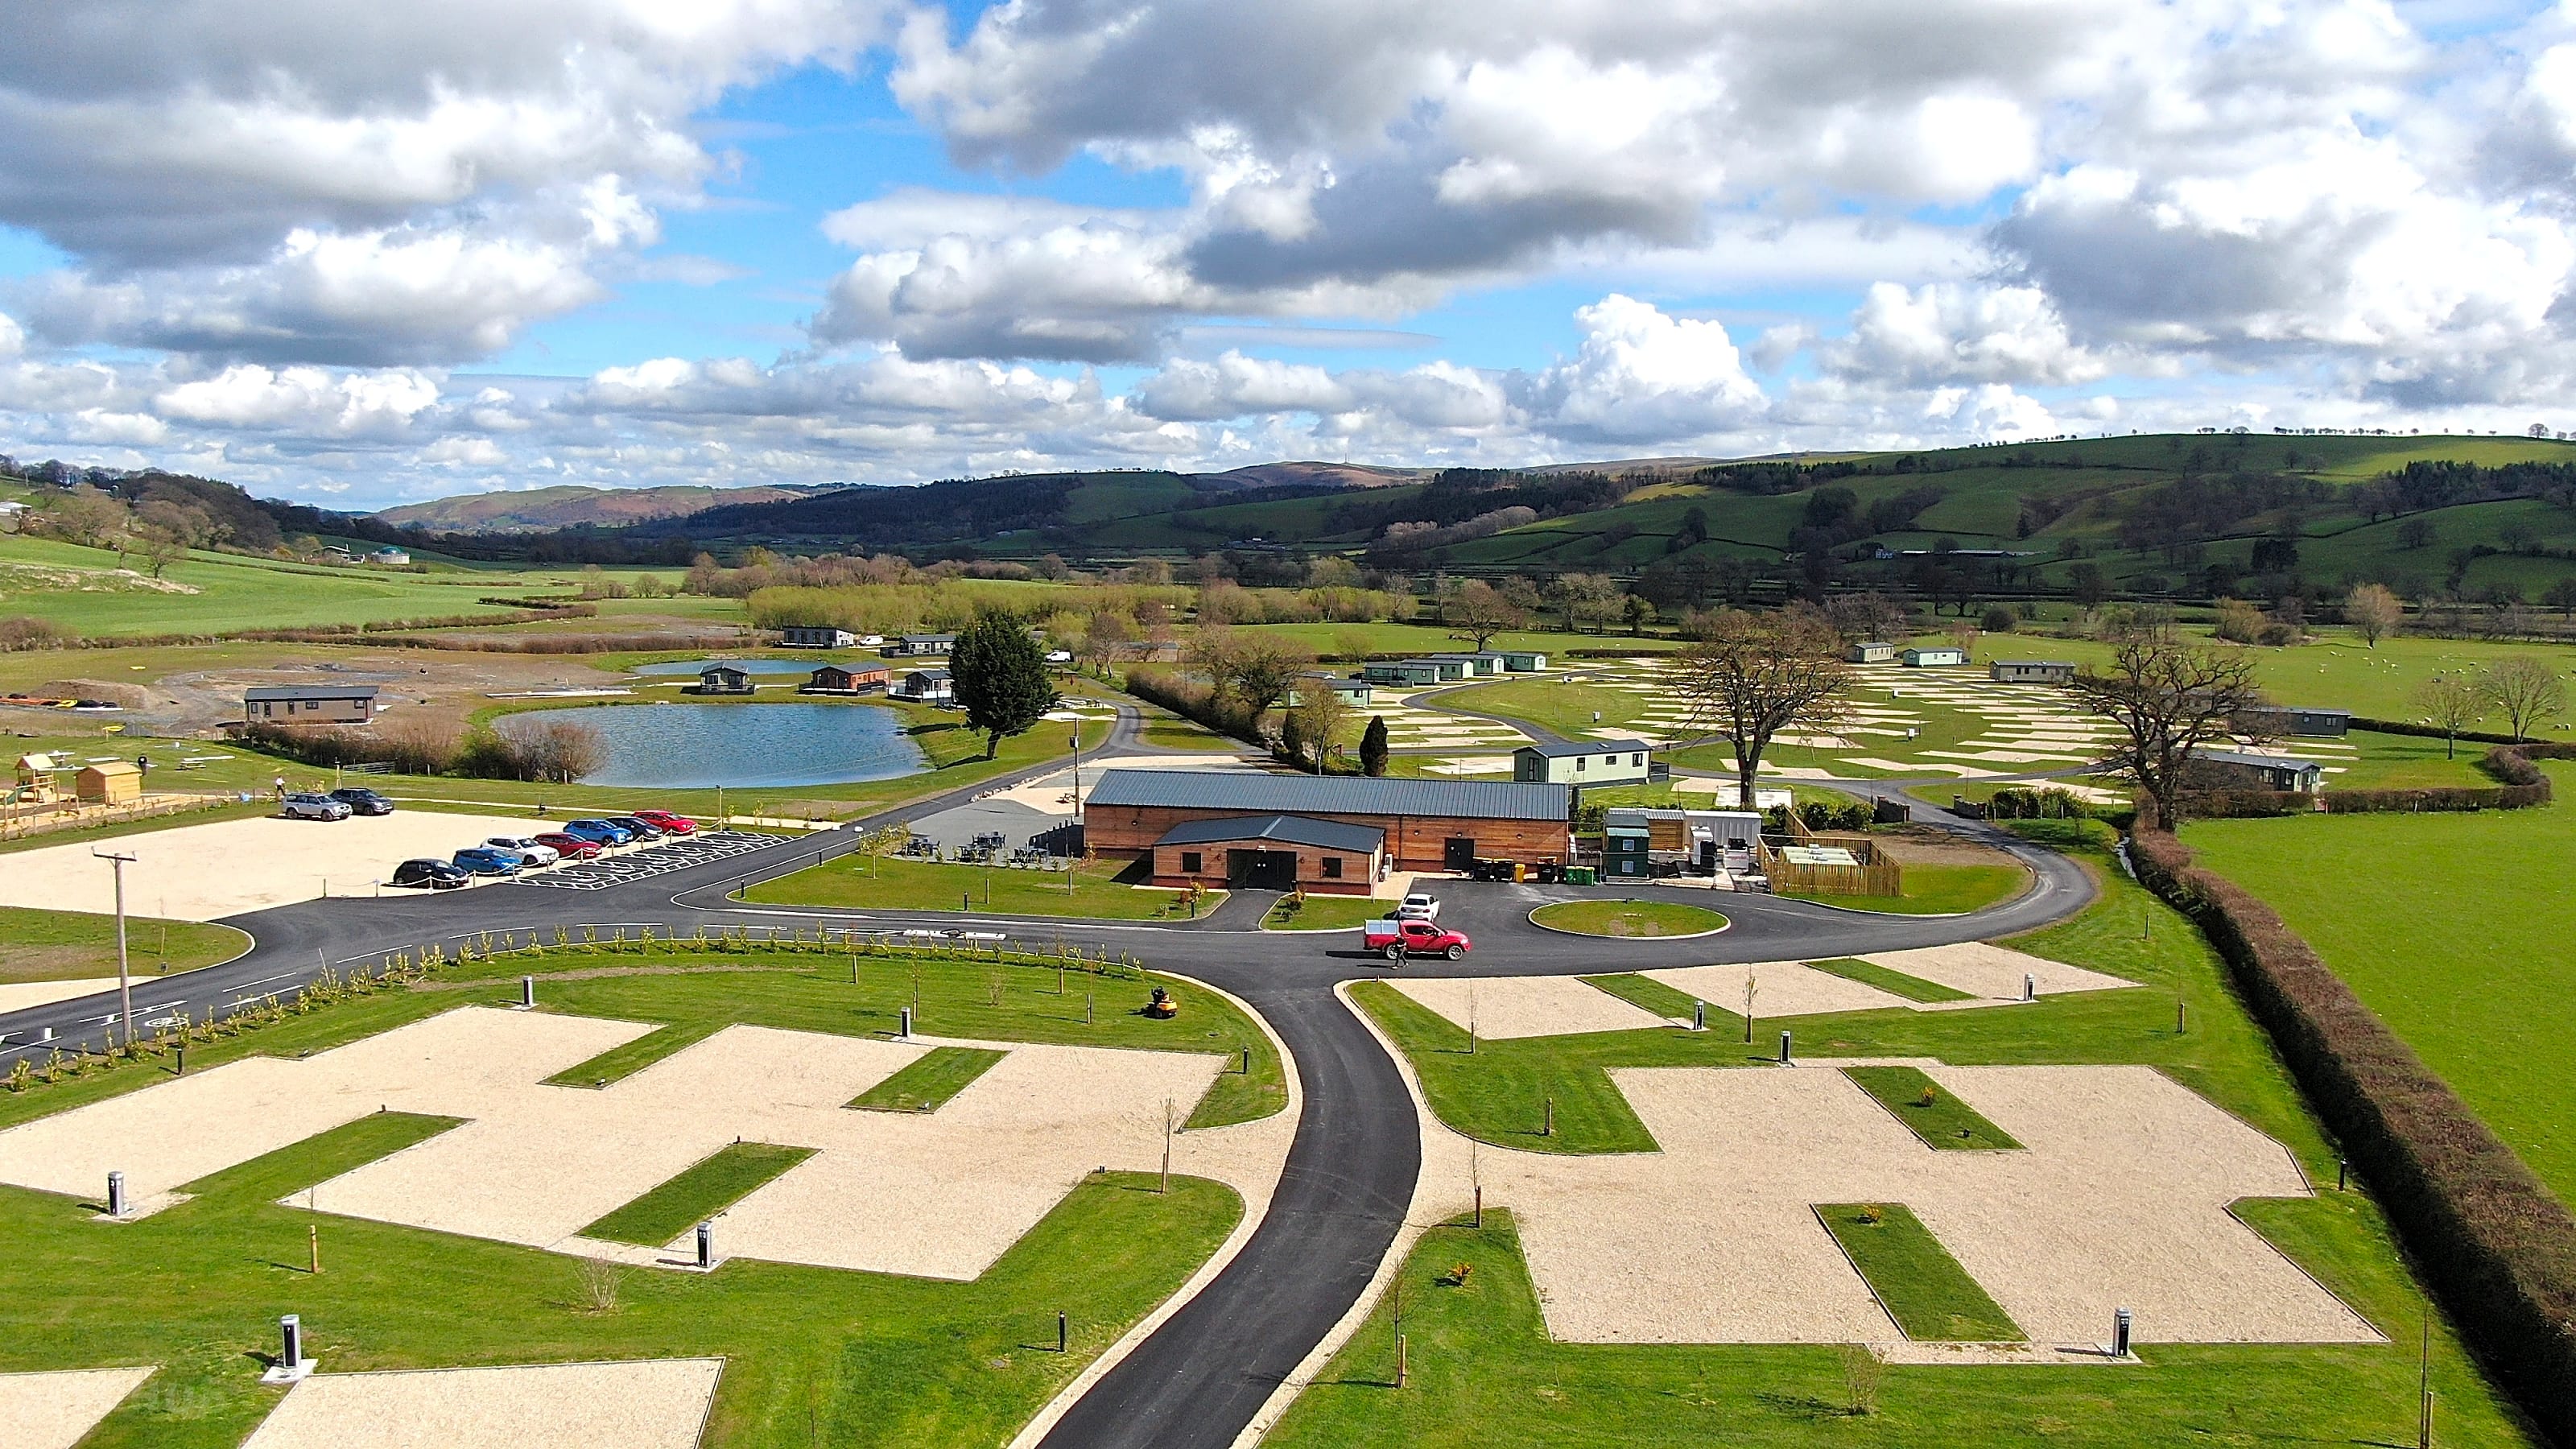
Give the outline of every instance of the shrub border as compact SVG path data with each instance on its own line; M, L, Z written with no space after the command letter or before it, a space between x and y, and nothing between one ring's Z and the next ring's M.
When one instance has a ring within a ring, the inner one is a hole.
M2131 860L2140 881L2196 922L2217 947L2252 1014L2265 1026L2309 1101L2350 1160L2373 1185L2398 1234L2475 1352L2550 1439L2576 1444L2576 1219L2467 1105L2392 1032L2269 906L2231 881L2193 865L2193 853L2169 832L2143 828L2131 836Z

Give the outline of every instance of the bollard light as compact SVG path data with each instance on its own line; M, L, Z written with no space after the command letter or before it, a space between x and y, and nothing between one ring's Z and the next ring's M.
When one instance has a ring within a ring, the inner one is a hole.
M703 1271L711 1271L714 1265L714 1238L712 1221L704 1221L697 1226L695 1235L697 1267Z
M2035 974L2025 973L2023 984L2022 1001L2027 1002L2035 1001L2036 994L2035 983Z
M2120 1307L2115 1309L2111 1357L2124 1359L2131 1356L2131 1343L2133 1323L2133 1316L2130 1308Z
M899 1008L900 1015L899 1038L907 1040L912 1036L912 1011L910 1007Z
M125 1178L121 1171L111 1171L108 1175L107 1198L107 1213L110 1218L122 1218L126 1215L127 1205Z
M522 996L521 1005L523 1009L531 1009L535 1004L535 988L533 975L525 975L522 979Z
M1695 1000L1692 1027L1693 1032L1706 1031L1706 1002Z
M289 1314L281 1317L280 1322L282 1350L281 1355L281 1365L290 1370L296 1369L304 1362L299 1315Z
M1782 1064L1789 1064L1792 1060L1792 1033L1785 1029L1780 1032L1778 1061Z

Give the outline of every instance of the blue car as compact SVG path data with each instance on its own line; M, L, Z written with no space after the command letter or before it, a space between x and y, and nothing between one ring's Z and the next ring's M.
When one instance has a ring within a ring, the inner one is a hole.
M634 833L608 820L594 818L569 821L562 828L562 832L603 845L622 845L632 842Z
M519 854L485 847L474 847L456 851L451 859L455 866L476 875L515 876L521 868L522 858Z

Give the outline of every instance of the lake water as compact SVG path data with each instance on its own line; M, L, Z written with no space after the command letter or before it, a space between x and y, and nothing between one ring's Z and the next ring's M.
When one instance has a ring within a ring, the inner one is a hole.
M697 676L708 666L719 663L728 664L752 675L808 675L825 660L711 658L698 661L666 661L635 666L629 673L646 676Z
M555 722L577 723L598 730L608 756L604 768L583 778L585 784L647 788L777 788L888 779L921 771L927 762L895 711L860 704L670 704L602 706L530 712L502 718L495 726L506 736Z

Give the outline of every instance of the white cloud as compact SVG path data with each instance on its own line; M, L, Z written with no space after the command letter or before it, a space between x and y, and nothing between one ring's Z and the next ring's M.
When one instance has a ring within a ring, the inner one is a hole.
M2108 370L2106 362L2073 344L2048 295L2034 288L1936 283L1913 289L1882 281L1871 286L1853 319L1850 336L1822 349L1826 364L1842 374L1917 385L1971 380L2016 383L2061 384L2096 379Z
M1742 369L1740 356L1721 323L1669 317L1649 303L1614 293L1574 314L1586 335L1575 356L1535 375L1525 403L1539 431L1568 440L1610 444L1658 444L1737 431L1758 419L1766 404L1764 393Z
M390 437L404 434L415 418L439 402L440 385L432 376L413 370L335 373L318 367L293 367L275 371L257 364L234 365L213 377L175 384L153 398L153 409L164 418L238 429L294 431L325 438Z

